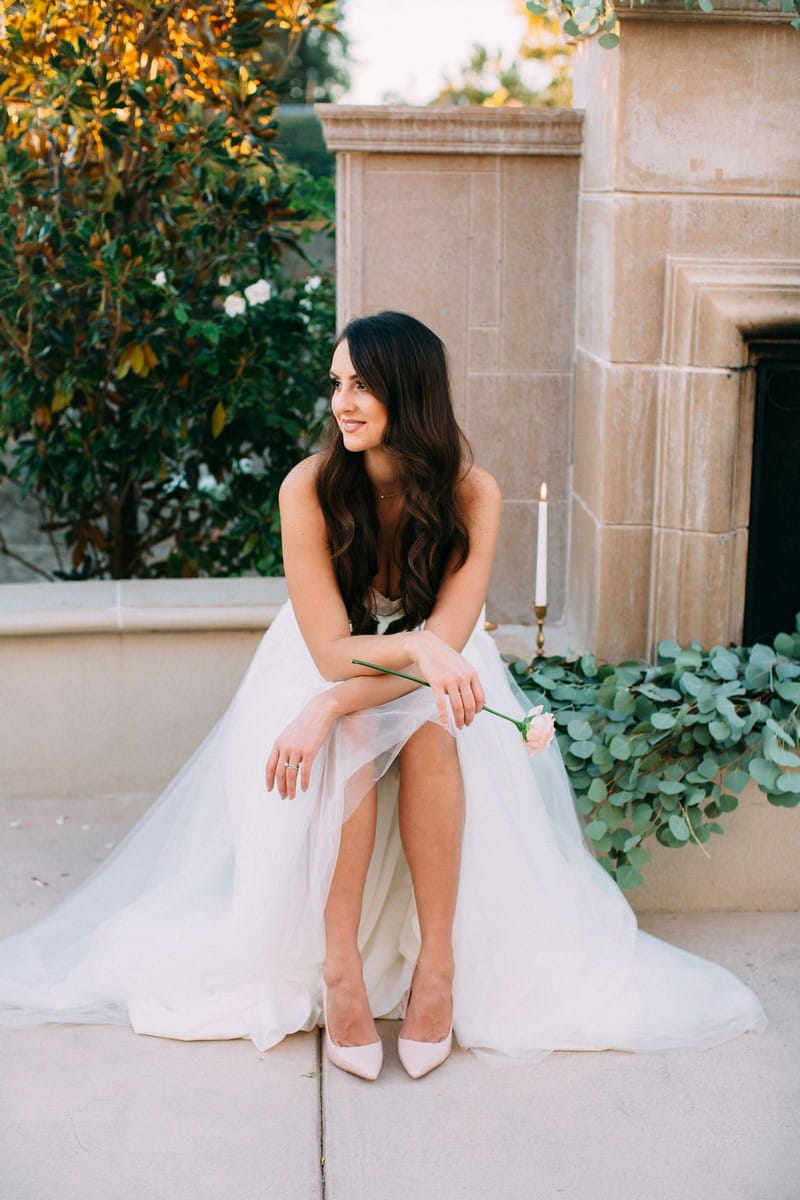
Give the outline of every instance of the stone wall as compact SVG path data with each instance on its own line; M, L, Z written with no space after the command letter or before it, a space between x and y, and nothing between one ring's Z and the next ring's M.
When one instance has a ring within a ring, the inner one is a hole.
M587 113L580 217L573 501L568 594L571 619L581 638L609 659L651 653L662 636L711 645L739 639L742 631L753 431L752 338L800 335L800 45L786 18L747 2L722 1L712 16L688 12L675 0L655 0L644 9L622 10L623 38L614 54L586 44L577 55L575 95Z

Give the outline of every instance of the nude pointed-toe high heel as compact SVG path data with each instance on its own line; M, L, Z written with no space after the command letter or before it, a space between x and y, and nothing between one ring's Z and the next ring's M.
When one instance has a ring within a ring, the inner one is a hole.
M423 1042L398 1037L398 1055L405 1070L412 1079L417 1079L427 1074L443 1063L451 1053L452 1047L452 1027L450 1031L440 1042Z
M341 1046L334 1042L329 1033L327 1015L327 990L323 985L323 1017L325 1025L325 1046L328 1059L336 1067L363 1079L370 1081L376 1080L381 1070L383 1059L383 1048L381 1040L364 1045L354 1046Z

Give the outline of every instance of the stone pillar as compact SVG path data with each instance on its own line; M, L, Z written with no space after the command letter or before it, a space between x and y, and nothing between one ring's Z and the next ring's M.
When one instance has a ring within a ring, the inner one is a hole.
M582 114L568 111L472 108L356 107L317 105L327 144L337 157L337 283L340 322L387 307L408 311L436 329L449 349L456 414L474 448L476 461L497 476L504 494L504 519L488 610L497 622L531 622L535 555L536 499L541 481L548 481L551 498L550 619L558 619L564 610L568 519L575 286L575 229Z
M610 659L652 653L659 638L696 639L708 646L741 637L753 430L750 340L800 330L800 41L783 14L767 11L753 0L715 0L714 15L686 12L682 0L653 0L644 7L621 8L622 42L615 52L584 44L577 55L575 98L586 114L579 245L574 477L569 598L571 620L585 642Z

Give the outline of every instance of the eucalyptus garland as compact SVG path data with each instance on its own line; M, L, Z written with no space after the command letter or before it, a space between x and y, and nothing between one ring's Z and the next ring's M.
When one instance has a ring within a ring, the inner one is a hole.
M594 654L542 657L508 664L513 676L534 704L541 704L554 713L557 736L587 834L600 862L623 888L630 889L643 882L641 869L650 858L644 843L652 836L669 848L708 842L712 835L724 833L719 818L737 807L739 795L752 780L774 806L793 807L800 803L800 614L796 632L779 634L772 645L716 647L706 651L694 641L685 649L670 639L659 642L657 662L598 663Z

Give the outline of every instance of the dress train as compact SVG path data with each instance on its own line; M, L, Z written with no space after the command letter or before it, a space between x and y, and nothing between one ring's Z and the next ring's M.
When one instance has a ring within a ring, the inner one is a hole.
M260 1050L320 1021L325 901L338 849L341 825L376 779L378 783L378 831L365 891L360 936L367 990L375 1016L402 1015L420 942L409 872L398 833L396 755L409 736L436 713L428 688L338 721L314 764L309 790L290 801L264 789L264 764L275 737L312 696L328 686L316 669L288 603L266 633L226 714L156 802L98 871L37 925L0 943L0 1025L46 1022L129 1022L138 1033L185 1039L250 1037ZM556 746L530 760L515 727L484 712L455 735L467 798L462 867L455 926L454 1031L460 1044L492 1060L530 1062L555 1049L706 1047L766 1024L758 999L739 979L723 968L640 932L627 900L587 850L562 761ZM521 711L520 700L489 635L477 627L464 651L480 675L490 705L511 714Z

